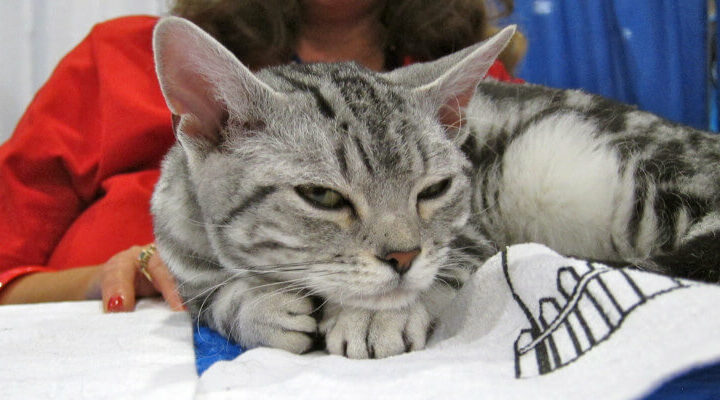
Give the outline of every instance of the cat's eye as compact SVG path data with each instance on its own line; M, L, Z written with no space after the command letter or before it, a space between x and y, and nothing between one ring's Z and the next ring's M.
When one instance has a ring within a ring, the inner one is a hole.
M428 200L437 198L443 195L449 189L451 182L451 178L447 178L428 186L419 193L417 197L419 201L422 200Z
M303 185L295 187L295 189L299 196L310 203L310 204L319 208L328 209L339 209L349 205L349 202L338 192L334 190L317 186Z

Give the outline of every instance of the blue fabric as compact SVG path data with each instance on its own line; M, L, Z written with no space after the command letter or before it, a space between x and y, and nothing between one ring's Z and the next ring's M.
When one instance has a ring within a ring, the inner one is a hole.
M563 88L579 88L632 104L670 119L703 129L708 129L708 116L706 70L707 55L706 48L707 4L705 0L651 0L637 1L615 0L592 1L540 0L515 0L515 12L509 22L517 23L528 39L529 45L526 57L516 74L528 82Z
M196 368L199 376L215 362L225 360L233 360L243 352L243 349L238 345L228 340L215 331L207 327L196 324L193 337L196 360Z
M697 400L715 400L720 399L720 363L711 365L691 370L676 377L663 384L657 389L642 400L684 400L688 399Z

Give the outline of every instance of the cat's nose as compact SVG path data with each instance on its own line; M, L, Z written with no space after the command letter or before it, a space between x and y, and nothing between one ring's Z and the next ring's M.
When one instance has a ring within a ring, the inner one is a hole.
M386 253L382 258L391 265L394 270L400 275L402 275L408 271L411 267L413 261L420 252L422 250L419 248L408 251L394 251Z

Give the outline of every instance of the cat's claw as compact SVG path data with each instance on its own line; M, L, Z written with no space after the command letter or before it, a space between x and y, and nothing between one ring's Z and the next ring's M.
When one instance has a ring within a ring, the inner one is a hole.
M405 308L390 310L371 310L333 305L326 305L323 320L319 327L320 332L324 334L327 348L330 353L357 359L374 358L382 358L425 348L431 317L423 304L419 302Z
M310 298L291 293L274 293L267 298L256 301L251 300L239 308L236 327L238 331L237 340L244 348L252 348L260 346L264 346L283 349L298 354L308 351L313 345L317 330L317 321L311 316L314 306Z

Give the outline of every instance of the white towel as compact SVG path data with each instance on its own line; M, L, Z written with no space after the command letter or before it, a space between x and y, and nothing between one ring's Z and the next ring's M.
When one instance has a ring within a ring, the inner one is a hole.
M566 258L541 245L527 244L514 246L490 259L463 288L456 302L444 313L427 349L381 360L352 360L320 353L298 356L277 349L260 348L246 352L233 361L216 363L201 376L198 388L199 399L239 398L260 399L472 399L627 399L640 397L668 378L691 367L720 360L720 287L679 280L630 269L615 269L581 260Z
M138 303L136 311L131 313L103 314L101 302L74 302L0 307L0 399L153 399L193 399L197 380L192 342L192 325L188 313L172 312L160 301L145 300Z

